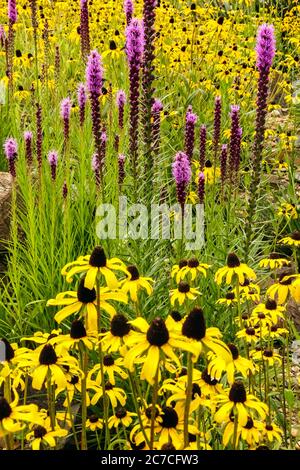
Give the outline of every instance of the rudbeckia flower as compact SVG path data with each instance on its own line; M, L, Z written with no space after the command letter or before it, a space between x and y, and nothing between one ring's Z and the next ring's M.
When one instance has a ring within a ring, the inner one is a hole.
M68 350L75 347L79 348L81 344L87 348L92 350L96 341L94 336L88 336L85 328L81 320L73 320L71 325L70 334L66 335L60 335L55 337L51 340L51 344L58 344L57 350L64 349Z
M67 380L67 384L66 388L59 388L57 387L55 391L55 397L57 397L60 393L65 392L66 392L66 396L65 400L63 404L64 407L68 407L70 403L72 403L74 396L74 395L77 391L80 394L82 394L82 379L85 375L82 373L77 375L73 375L68 373L66 375ZM86 403L88 407L90 404L90 400L88 392L86 392ZM87 384L89 384L89 380L88 379Z
M170 301L172 306L174 306L177 301L181 307L186 299L191 300L195 300L198 295L200 295L200 293L198 289L190 287L190 285L184 281L180 281L177 289L172 289L170 292Z
M33 404L27 405L18 405L18 397L16 394L13 402L9 403L4 397L0 397L0 436L1 438L7 434L12 433L18 432L24 428L24 423L37 423L42 425L43 423L42 417L38 410L37 406Z
M245 278L256 279L256 275L254 271L245 264L240 262L238 258L234 253L230 253L227 258L227 266L220 268L217 272L215 276L215 280L218 285L222 283L224 276L226 284L231 284L233 281L235 276L237 277L240 284L244 284Z
M273 442L276 440L280 443L282 439L282 436L283 432L278 426L273 423L269 424L267 424L263 427L262 432L263 437L265 437L268 441L272 443Z
M274 366L276 363L280 365L282 363L282 359L280 355L276 353L271 349L266 349L262 350L256 351L251 354L251 356L254 360L267 362L269 366Z
M86 273L84 284L85 288L92 290L95 286L97 274L101 273L105 278L107 285L110 289L118 289L118 281L113 271L121 271L127 274L126 265L118 258L107 259L104 250L101 246L97 246L93 251L91 255L81 256L75 261L66 264L60 273L66 277L67 282L72 282L73 275L80 273Z
M231 384L235 381L235 372L240 373L246 379L250 373L254 374L255 368L252 363L252 362L245 358L240 355L237 347L233 344L228 344L228 347L231 353L232 357L231 362L227 363L220 357L212 353L208 354L209 363L207 368L209 373L211 377L220 380L223 372L226 372L227 376L228 383Z
M122 407L124 407L126 402L127 397L125 391L118 387L114 387L110 382L106 382L104 387L105 389L105 395L107 395L110 401L113 408L116 408L119 402ZM91 382L88 388L96 392L91 400L91 405L95 405L100 399L103 395L103 387L96 382Z
M68 432L67 430L56 427L56 430L52 430L52 427L48 425L48 427L44 422L44 425L38 425L36 424L32 426L32 431L26 435L26 439L29 443L33 451L34 450L45 450L45 447L55 448L56 444L56 438L64 437L67 436Z
M161 412L162 421L159 425L154 428L155 434L159 436L158 439L158 444L160 447L167 443L172 442L176 449L181 449L183 445L184 416L184 409L177 404L175 407L170 406L166 406L162 408L162 414ZM189 423L188 426L188 432L195 435L199 433L197 427Z
M34 333L33 336L25 337L21 338L21 341L30 341L34 342L38 344L45 344L52 338L61 334L62 329L52 329L50 333L48 332L44 332L44 333L40 331Z
M294 204L286 203L282 203L277 212L277 214L279 217L283 217L287 220L293 219L297 219L298 217L297 209L296 208ZM286 163L285 162L286 168L288 168L288 164Z
M224 298L222 298L218 299L216 303L219 304L226 304L228 306L232 304L237 302L237 298L235 297L235 293L232 291L231 291L227 293Z
M137 302L138 298L138 292L143 289L146 290L147 294L150 295L152 294L153 290L151 283L154 282L150 277L140 277L138 270L135 266L127 266L128 275L126 279L120 282L121 289L125 294L129 294L133 302Z
M192 353L195 358L199 355L201 348L200 344L196 344L186 341L175 332L170 329L170 324L168 320L166 322L161 318L156 318L149 325L145 319L140 317L130 322L133 327L140 331L136 331L126 340L126 345L129 349L124 358L124 364L132 373L134 370L134 365L135 361L143 362L141 377L142 380L146 379L151 384L153 384L161 358L166 357L176 364L180 368L180 362L178 357L174 352L175 347Z
M240 301L250 300L255 302L259 302L260 298L260 289L259 285L254 283L250 280L249 279L245 279L244 283L239 285ZM237 289L235 286L234 290L236 297L238 294Z
M238 422L241 426L245 426L247 423L249 414L252 418L253 413L259 415L261 419L265 419L268 412L268 407L265 403L261 402L252 394L247 394L243 383L239 381L233 383L230 389L228 389L222 394L215 396L215 401L220 407L213 417L217 423L227 422L230 418L231 413L236 413L237 415Z
M171 276L173 279L176 275L176 282L177 284L180 282L181 278L182 269L187 266L188 261L185 259L181 259L178 264L174 265L173 266L171 270Z
M131 425L133 416L138 416L134 413L128 411L123 407L119 407L115 410L115 414L109 418L108 423L108 425L109 429L114 428L112 427L117 428L121 425L123 427L128 427Z
M75 374L80 372L77 360L73 357L67 354L65 354L58 356L50 343L43 346L41 351L35 351L24 354L23 358L19 360L18 367L21 368L30 368L30 374L32 377L32 387L40 391L49 373L51 374L51 382L62 388L66 388L67 384L67 379L65 373L66 369L73 372Z
M190 277L190 280L193 281L195 280L197 275L200 274L204 275L205 278L207 274L207 269L211 266L202 262L201 265L195 257L188 260L187 259L187 264L181 267L176 276L176 280L177 284L180 280L184 280L186 277Z
M236 442L238 443L240 439L246 442L251 447L255 446L260 442L261 438L261 431L263 424L257 420L253 420L249 415L246 424L242 427L238 422L237 431ZM234 430L235 425L234 424L234 418L232 415L224 430L222 441L224 446L228 446L229 443L233 444Z
M115 374L120 376L124 380L128 378L127 374L122 367L124 367L123 362L123 358L114 359L112 355L108 354L103 357L103 372L108 375L108 379L111 384L115 386ZM101 368L100 364L96 364L88 374L88 377L91 381L93 375L98 372L95 380L99 383L101 382Z
M293 282L297 279L297 275L290 275L282 274L277 281L273 285L269 287L266 293L271 299L276 299L278 304L283 305L287 300L289 295L298 298L298 294L299 286L297 289L297 283L295 286ZM300 293L299 296L300 298Z
M271 324L276 325L280 319L284 319L285 307L277 305L276 301L272 299L268 299L265 304L262 303L256 306L253 310L250 317L251 321L253 320L257 320L264 324Z
M263 259L259 262L259 266L263 268L278 269L282 268L283 266L287 266L291 263L287 259L282 257L280 254L276 253L270 253L269 257Z
M56 313L55 319L59 324L66 319L66 318L75 313L79 313L81 317L85 318L86 327L88 332L93 332L97 331L98 327L97 298L96 291L94 288L90 290L84 286L84 279L82 279L79 284L77 292L73 291L69 291L58 294L55 299L51 299L47 302L47 306L57 306L66 305L63 309ZM106 301L110 300L114 300L127 303L127 296L120 291L111 291L108 287L100 288L100 309L105 311L112 317L116 312L115 308Z
M300 232L298 231L294 231L290 236L282 238L279 243L286 244L295 247L300 247Z
M163 383L159 392L159 394L163 394L164 391L168 391L172 393L168 398L166 404L168 406L172 406L173 402L178 403L178 407L182 407L184 413L185 402L187 398L186 391L187 383L183 381L176 381L172 379L166 379ZM192 397L190 405L190 414L196 410L201 406L211 407L210 401L205 399L202 395L201 390L197 382L193 382L192 387Z
M90 415L86 422L86 428L92 431L95 431L103 429L103 420L98 417L99 416L94 415Z
M248 327L241 330L236 333L236 337L240 339L243 338L245 338L247 342L251 344L252 343L254 344L259 340L260 336L259 329L255 329L254 327L250 326L248 326Z
M110 325L110 331L100 334L100 341L102 345L103 350L109 352L116 352L121 350L121 349L133 333L131 326L129 322L126 317L122 314L117 314L113 316Z

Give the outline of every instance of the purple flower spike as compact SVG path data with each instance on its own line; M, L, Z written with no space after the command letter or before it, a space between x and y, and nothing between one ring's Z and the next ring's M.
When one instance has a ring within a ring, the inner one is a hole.
M77 95L77 99L79 108L80 120L80 126L82 127L84 123L85 117L85 107L87 98L86 95L85 85L82 83L80 83L78 87Z
M272 65L273 60L275 55L276 48L276 44L274 32L274 26L272 25L264 24L259 27L257 35L257 42L256 46L257 60L256 64L260 72L261 71L268 71Z
M11 23L14 24L17 22L17 15L16 0L8 0L8 18Z
M198 191L199 203L202 204L204 203L205 189L205 176L203 172L202 171L199 173L198 182Z
M6 36L5 31L3 25L0 25L0 43L1 47L4 47L6 39Z
M99 97L101 93L103 81L103 72L102 59L100 55L96 50L92 50L88 58L88 61L86 69L86 82L88 91L91 95Z
M126 17L126 21L127 25L129 25L131 21L133 14L134 9L133 4L133 0L124 0L124 10Z
M96 187L99 188L101 184L100 169L100 164L99 157L97 153L95 153L92 158L92 169L94 173L95 177Z
M121 189L125 176L125 162L126 158L125 155L121 154L119 154L118 157L118 176L119 188Z
M162 102L158 99L155 99L153 104L152 107L152 114L154 115L159 113L163 110L163 106Z
M218 148L220 139L221 127L221 121L222 103L221 98L222 97L218 96L215 99L214 120L213 144L215 157L215 164L216 162L216 157L218 152Z
M26 160L30 168L33 162L32 147L32 143L33 135L31 131L26 131L24 132L25 148L25 152Z
M62 189L62 195L64 200L66 200L66 199L68 195L68 188L67 183L68 182L64 181Z
M80 27L81 49L81 53L84 60L87 57L90 52L90 46L89 25L89 17L88 4L88 0L81 0L80 3Z
M227 146L228 145L224 144L222 146L220 158L220 162L221 180L221 185L223 191L226 179L227 167Z
M194 149L195 133L195 125L198 119L197 115L192 112L192 108L193 107L189 106L186 115L185 136L185 151L190 161L192 158Z
M69 97L67 97L61 101L60 108L60 114L62 119L65 120L69 120L71 111L72 103Z
M133 18L130 23L126 30L126 52L128 61L130 65L134 65L139 68L141 66L144 49L144 34L143 21Z
M4 144L4 150L9 166L9 171L12 177L15 178L16 176L15 162L16 162L18 151L18 146L17 141L13 138L7 138Z
M122 129L123 129L124 123L124 109L126 102L126 95L124 91L123 90L119 90L117 94L116 101L118 109L118 118L119 128Z
M200 132L200 147L199 158L200 170L203 171L205 165L206 157L206 145L207 133L207 129L205 125L201 125Z
M238 166L236 161L240 159L239 151L240 147L240 136L239 115L240 107L237 105L232 105L230 114L231 122L230 150L230 159L229 163L230 177L231 182L233 182L235 175L236 170Z
M184 206L186 197L186 188L189 183L191 179L191 170L190 163L189 159L186 154L182 152L178 152L175 157L175 159L172 165L172 174L174 178L176 184L177 192L177 199L183 210Z
M56 151L50 151L48 155L48 160L51 170L51 176L53 181L55 181L56 177L56 173L58 161L58 155Z

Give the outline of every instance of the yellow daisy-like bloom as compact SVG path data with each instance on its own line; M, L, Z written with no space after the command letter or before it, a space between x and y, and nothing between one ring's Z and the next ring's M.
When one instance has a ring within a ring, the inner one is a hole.
M121 406L125 406L126 401L127 397L125 392L122 388L114 387L110 382L106 382L104 387L105 389L105 393L108 397L110 401L113 408L116 408L119 402ZM98 382L91 381L89 385L88 384L88 388L96 392L91 400L91 405L95 405L100 399L103 395L103 388L100 381L100 386Z
M298 231L294 231L290 236L282 238L279 243L286 244L295 247L300 247L300 232Z
M95 415L90 415L86 422L86 428L90 430L90 431L94 431L103 429L103 420L98 417Z
M1 438L7 434L19 432L21 430L25 427L25 423L34 423L42 425L43 421L41 413L39 413L37 406L33 404L27 405L18 405L18 397L16 393L13 402L9 403L4 397L0 397L0 436Z
M235 293L232 291L231 291L226 294L225 298L221 298L216 301L217 304L227 304L225 305L229 306L237 302L237 298L235 297Z
M260 422L251 418L253 417L248 416L247 422L245 426L241 426L238 422L237 430L236 443L241 439L247 443L251 447L255 446L260 442L261 438L261 430L264 425ZM229 443L233 444L234 430L234 419L232 416L230 420L227 424L224 430L223 435L222 441L224 446L228 446Z
M173 279L176 275L176 283L179 284L181 277L182 269L187 266L188 262L189 261L185 259L181 259L178 264L174 265L171 270L171 276Z
M215 396L214 400L220 406L217 412L215 413L214 418L217 423L221 423L229 421L232 413L237 415L238 422L241 426L245 426L247 423L249 414L252 418L253 413L259 415L261 419L265 419L268 412L268 406L264 403L260 402L253 394L247 394L243 383L239 381L233 383L230 389L228 389L222 394Z
M194 281L199 274L202 274L205 278L207 275L207 271L210 267L210 265L203 263L199 263L198 259L194 257L188 260L187 259L187 264L181 268L176 276L176 281L178 284L180 280L184 280L187 277L189 277L191 281Z
M80 373L77 360L73 357L65 353L66 354L57 355L52 345L47 343L40 352L38 350L31 352L25 353L23 357L18 363L18 367L22 369L25 368L29 368L32 379L32 387L40 391L49 373L51 377L51 383L55 384L60 388L66 388L67 386L66 370L75 375Z
M293 219L297 219L298 217L297 209L296 208L294 204L286 203L282 203L277 212L277 214L279 217L283 217L287 219L288 220Z
M172 349L177 348L192 353L195 359L199 356L201 349L200 343L196 344L186 341L175 332L171 330L171 325L169 321L158 318L154 319L149 326L145 319L140 317L130 322L130 324L139 331L134 332L126 341L126 345L129 349L124 358L124 364L132 373L134 370L134 365L135 361L143 362L141 377L142 380L146 379L151 384L153 384L155 377L158 372L158 366L162 357L167 357L180 368L180 362L178 357Z
M249 279L245 279L244 283L239 285L239 289L240 299L241 301L250 300L255 302L259 302L260 298L260 288L258 284L254 283L250 280ZM234 290L236 297L238 294L238 292L236 287L235 286Z
M281 340L286 337L289 333L289 331L285 328L283 328L277 325L273 325L264 332L264 330L262 333L264 338L265 337L269 337L269 338L274 340L276 339Z
M130 433L130 440L134 445L134 446L139 448L137 450L141 450L139 447L145 442L145 438L144 434L146 434L148 441L150 441L151 435L151 431L152 411L153 407L152 405L148 406L146 401L143 402L143 408L140 408L140 413L142 425L144 433L143 432L140 423L136 424L132 429ZM162 423L162 410L160 406L156 404L154 415L154 421L156 427Z
M283 266L287 266L291 263L287 259L283 258L280 254L276 253L271 253L268 258L263 259L259 262L259 266L263 268L278 269L282 268Z
M64 407L68 407L69 403L72 403L74 396L74 395L77 391L80 394L82 394L82 379L84 375L82 372L81 375L77 375L67 374L67 384L66 388L59 388L57 387L55 391L55 397L57 397L60 393L65 392L66 392L66 396L65 400L63 404ZM90 400L88 392L86 392L86 403L88 407L90 404ZM87 380L87 384L89 385L89 380Z
M170 301L172 306L174 306L177 301L180 306L186 301L186 299L190 300L194 300L198 297L197 296L201 294L198 289L190 287L190 286L187 282L181 281L180 281L177 289L172 289L170 292Z
M50 344L57 344L57 352L61 351L68 350L72 348L79 348L82 343L87 349L92 350L96 342L95 336L88 336L85 328L81 320L73 320L71 327L70 334L66 335L60 335L50 339Z
M263 427L262 432L263 437L267 439L270 442L278 441L280 443L282 439L282 436L283 432L278 426L273 423L271 424L267 424Z
M123 370L124 365L123 362L123 358L113 359L112 355L108 354L103 357L103 372L108 375L108 379L111 384L115 386L115 374L120 376L124 380L128 378L128 374ZM92 381L92 376L97 372L96 382L101 383L101 368L100 364L96 364L88 374L88 378Z
M231 284L235 276L237 277L240 284L244 284L246 278L256 279L256 275L254 271L249 267L245 264L240 262L238 258L234 253L230 253L227 258L227 266L220 268L217 272L215 276L215 280L218 285L222 283L224 276L226 284Z
M254 360L267 362L269 366L274 366L277 362L277 364L281 365L282 361L282 360L281 356L270 349L264 349L266 350L261 350L253 352L251 356Z
M248 327L241 330L236 333L236 337L240 339L244 337L249 344L254 344L259 340L260 336L260 334L259 329L255 329L254 327L250 326L248 326Z
M53 431L51 426L45 423L42 425L35 425L31 426L32 429L33 430L26 435L26 440L29 441L32 450L45 450L45 447L55 448L56 444L56 438L59 438L67 436L68 432L67 430L59 428L58 425Z
M293 281L297 280L297 275L288 275L282 274L276 283L269 287L266 293L271 299L277 300L277 303L281 305L285 303L290 295L297 301L297 299L300 295L300 287L299 289L300 284L294 284Z
M221 383L216 379L211 377L208 372L207 368L202 371L202 372L196 369L193 369L193 382L197 384L200 388L201 392L201 396L208 398L212 397L214 395L222 393L223 387ZM179 376L177 380L179 382L187 383L187 373L185 369ZM211 406L214 406L214 402L211 400Z
M129 293L130 297L133 302L137 302L138 298L138 292L143 289L146 290L147 294L150 295L152 294L153 290L151 283L155 281L149 277L140 277L137 267L132 265L127 267L128 275L127 279L120 282L121 289L125 294Z
M108 421L108 425L109 429L113 428L118 428L120 425L125 427L129 427L131 424L133 420L132 419L133 416L137 416L136 413L129 412L123 407L118 407L116 410L114 415L110 417Z
M262 303L256 306L253 310L250 316L251 320L264 320L262 319L264 318L259 315L261 314L265 315L265 323L268 323L266 319L270 319L271 323L274 325L278 324L279 319L284 319L284 313L286 309L283 306L277 305L276 301L272 299L268 299L265 304Z
M91 255L81 256L75 261L65 265L61 272L62 275L66 276L67 282L72 282L73 276L79 273L86 273L84 284L85 288L92 290L95 286L97 274L101 273L105 278L107 285L110 289L118 289L118 281L116 276L113 271L120 271L127 274L126 265L118 258L107 259L104 250L101 246L97 246L93 251Z
M207 160L203 169L203 171L205 179L205 183L208 184L212 184L219 179L221 174L220 167L214 167L211 161ZM197 171L196 174L195 183L198 184L200 171Z
M47 306L61 306L66 305L63 309L56 313L55 319L59 324L66 319L66 318L75 313L79 313L85 320L86 329L89 333L96 332L98 328L97 299L96 291L94 288L90 290L84 286L84 279L82 279L79 284L77 292L73 291L68 291L57 295L55 299L51 299L47 302ZM106 311L111 316L116 315L116 310L112 305L108 303L108 300L113 300L125 303L127 303L127 296L119 290L113 291L106 287L104 288L100 288L100 309Z
M61 334L62 329L54 329L50 332L52 333L45 332L45 333L39 331L34 333L34 335L33 336L25 337L21 338L21 341L30 341L34 342L38 344L46 344L49 340L50 339Z
M122 314L117 314L113 316L110 325L110 331L100 334L100 341L102 345L103 351L108 352L121 352L124 348L124 343L132 336L133 332L131 326L126 317Z
M162 395L166 390L172 393L167 400L166 405L168 406L172 406L173 402L178 403L178 407L182 407L184 412L185 403L187 398L186 392L187 384L185 380L178 381L171 379L166 379L163 383L159 391L159 394ZM201 390L197 382L193 382L192 389L192 397L190 405L190 414L196 410L201 406L205 406L211 408L211 401L202 397Z
M226 363L223 358L211 353L208 354L209 363L207 368L209 375L213 378L220 380L223 372L226 372L227 376L228 383L231 384L235 381L235 372L240 373L244 378L248 377L250 373L253 374L255 373L255 368L251 361L241 356L240 355L237 347L233 344L228 344L228 347L231 353L232 357L232 362Z

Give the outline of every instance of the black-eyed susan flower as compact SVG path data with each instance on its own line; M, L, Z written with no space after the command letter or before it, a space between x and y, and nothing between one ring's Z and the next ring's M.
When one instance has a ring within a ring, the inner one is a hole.
M211 377L208 372L207 367L201 372L196 369L193 369L193 379L196 384L200 387L201 393L204 397L209 398L216 394L222 393L223 387L219 380ZM177 381L187 382L187 376L185 371L185 375L180 376ZM213 402L210 403L213 405Z
M163 383L160 389L159 393L161 394L166 391L172 392L165 404L168 406L172 406L173 403L178 403L178 406L184 408L187 397L186 392L187 384L184 380L178 381L171 379L166 379ZM196 410L201 406L211 407L210 401L202 397L201 391L200 387L197 382L193 382L192 387L192 396L190 406L190 414Z
M206 352L211 351L223 358L225 362L231 362L231 354L226 344L221 341L221 334L218 328L214 327L206 328L206 324L202 308L195 307L186 317L183 324L182 329L182 335L187 338L189 338L192 344L200 344L200 351L204 350L205 354Z
M152 278L148 277L141 277L138 270L136 266L131 265L127 267L128 274L126 279L120 282L121 289L125 294L129 294L130 297L133 302L137 302L138 298L138 292L141 290L145 290L149 296L153 291L152 283L154 282Z
M113 385L115 385L115 374L119 376L124 380L127 379L128 375L124 369L123 358L114 359L111 353L103 356L103 370L104 374L107 374L109 382ZM88 375L88 377L91 381L94 374L97 373L96 382L101 383L101 368L100 364L96 364L91 370Z
M103 420L101 419L96 415L92 414L93 415L90 415L86 422L86 428L89 430L94 432L95 431L103 429Z
M68 350L72 348L79 348L81 344L91 350L93 348L96 341L94 336L88 336L88 335L84 326L83 322L80 320L73 320L70 331L69 335L61 335L54 337L51 341L52 344L58 344L57 350L61 349L60 348Z
M132 417L137 416L136 413L133 413L126 410L126 408L122 407L118 407L115 411L114 415L109 418L108 422L108 426L110 429L114 427L114 428L118 428L120 426L129 427L133 421Z
M162 414L161 412L162 421L159 425L154 428L155 433L158 437L158 444L160 447L168 442L172 442L176 449L182 448L183 444L184 417L184 409L177 404L175 407L170 406L166 406L162 408ZM189 423L188 426L188 432L192 434L197 435L199 432L196 426Z
M277 215L280 217L287 219L285 220L297 219L298 217L297 209L296 208L294 204L292 204L284 202L284 203L281 204L277 211Z
M66 388L67 384L66 370L70 371L75 374L80 372L76 358L69 355L64 352L59 355L57 355L53 346L49 343L45 344L40 352L38 350L31 352L25 353L18 363L18 368L29 368L32 379L32 387L40 391L49 374L51 378L51 383L55 384L60 388Z
M44 423L44 425L39 425L35 424L31 426L32 430L25 436L30 445L33 450L46 450L47 447L54 448L57 443L57 438L61 438L67 436L68 430L62 429L57 426L55 430L52 430L52 427Z
M297 283L296 286L292 283L297 279L297 275L290 275L282 274L279 278L277 282L276 282L267 289L266 295L270 297L271 299L276 300L278 304L283 305L287 300L289 295L297 297Z
M286 337L289 333L289 332L287 329L277 325L272 325L266 332L266 337L267 335L270 339L277 340L281 340Z
M86 273L84 284L85 288L92 290L95 286L97 274L101 273L105 278L107 285L110 289L118 289L118 281L116 276L113 271L120 271L127 274L126 265L118 258L107 259L104 250L101 246L97 246L93 251L91 255L81 256L75 261L65 265L61 272L62 275L66 276L67 282L72 282L73 275L80 273Z
M223 267L218 270L215 276L215 281L219 286L222 282L224 277L226 284L231 284L236 276L239 283L243 285L245 278L256 279L256 275L254 271L244 263L240 263L239 259L235 253L229 253L227 260L227 265Z
M83 373L76 375L74 375L67 373L67 384L66 388L61 388L57 387L55 391L55 397L57 397L60 393L65 392L66 396L65 400L63 404L64 407L68 407L70 403L72 403L74 396L74 395L77 391L80 394L82 394L82 379L84 375ZM88 392L86 392L86 405L89 406L90 404L90 400ZM89 380L88 379L87 384L89 384Z
M170 291L170 301L172 306L174 306L177 301L180 306L187 300L195 300L200 293L198 289L196 288L190 287L190 286L187 282L181 281L180 281L177 288Z
M254 320L260 320L264 323L269 324L268 319L270 320L273 325L276 325L280 319L284 319L285 306L278 305L276 301L272 299L268 299L265 303L261 303L254 308L251 314L250 318Z
M202 274L205 278L207 275L207 270L209 269L210 265L204 263L200 263L197 258L193 257L193 258L188 259L187 264L181 268L178 274L179 274L180 280L184 280L188 276L192 282L196 279L197 275ZM176 279L177 281L177 276Z
M133 333L131 325L127 319L123 314L115 314L111 320L110 327L110 331L100 334L100 341L102 345L103 350L109 352L116 352L121 350L121 349Z
M273 350L268 348L267 349L259 350L252 353L251 356L254 360L267 362L269 366L274 366L276 363L280 365L282 362L282 357L277 353Z
M207 368L208 372L212 378L221 379L222 373L226 372L227 376L228 383L231 384L235 381L235 372L240 373L244 378L248 377L250 373L255 374L255 368L250 360L240 356L238 348L234 344L230 343L228 346L232 356L232 360L229 362L225 362L223 358L213 353L209 353L208 356L209 362Z
M224 298L222 298L218 299L216 303L219 304L225 304L228 306L229 306L237 302L237 299L234 292L232 291L231 291L227 293Z
M171 330L170 322L159 317L153 320L149 326L145 319L140 317L130 322L133 327L138 330L134 332L126 341L126 345L129 349L124 358L124 364L132 373L134 370L134 365L135 361L143 362L141 374L141 380L145 379L151 384L153 384L161 358L167 357L180 367L180 362L178 356L174 353L174 349L181 349L192 353L195 358L199 356L201 348L200 344L193 343L186 341L175 332Z
M245 279L244 283L239 285L239 289L240 299L242 301L249 300L255 302L259 302L260 298L260 289L259 285L255 283L248 279ZM237 287L235 287L234 290L236 297L238 294Z
M240 339L243 338L245 338L248 344L256 344L260 337L260 334L259 329L257 329L251 326L249 326L241 330L236 333L236 337Z
M50 333L48 332L43 332L39 331L35 332L32 336L26 337L21 338L21 341L31 341L38 344L45 344L51 339L56 336L60 335L62 330L60 329L52 329Z
M239 442L239 439L241 439L247 443L251 448L259 443L261 439L261 430L263 426L263 423L248 416L247 422L244 427L238 423L237 427L237 431L236 442ZM228 446L229 443L233 444L234 432L235 425L234 424L234 419L233 415L232 415L224 430L223 435L222 441L224 446Z
M95 288L89 289L84 286L84 278L79 283L77 291L69 291L58 294L55 299L50 299L47 303L48 306L61 306L66 305L63 309L56 313L55 320L60 323L73 314L79 313L80 317L84 318L87 331L90 332L95 332L98 328L97 297ZM100 310L106 311L111 316L117 313L112 305L108 303L108 300L113 300L127 303L127 296L119 290L113 291L106 287L100 289L100 302L99 300Z
M38 410L37 406L33 404L27 405L18 405L18 397L16 394L14 399L10 404L4 397L0 397L0 438L10 433L16 433L24 428L25 423L37 423L41 425L43 424L43 420L41 415Z
M259 415L261 419L265 419L268 411L268 406L264 403L258 400L258 398L251 394L247 394L244 385L241 381L238 381L233 383L230 389L225 390L222 394L215 396L215 400L219 408L214 417L215 421L219 423L227 422L230 418L231 413L236 414L238 422L241 426L245 426L247 423L249 414L252 418L253 413Z
M295 231L290 235L281 239L280 242L280 243L292 246L297 248L300 247L300 233L299 231Z
M174 265L173 266L171 270L171 277L176 279L176 282L178 285L181 279L182 269L187 266L188 262L188 260L186 259L181 259L178 264Z
M259 266L263 268L276 269L280 269L284 266L288 266L290 264L289 260L288 260L278 253L270 253L269 257L263 259L259 262Z
M107 395L113 408L117 408L119 402L119 404L124 407L126 402L127 397L125 391L118 387L113 386L110 382L106 382L104 386L104 392L102 385L96 382L91 381L87 388L91 390L95 391L95 393L91 400L91 405L95 405L103 396L103 392Z
M267 423L262 429L262 436L272 443L275 441L281 443L283 432L276 424L272 423Z

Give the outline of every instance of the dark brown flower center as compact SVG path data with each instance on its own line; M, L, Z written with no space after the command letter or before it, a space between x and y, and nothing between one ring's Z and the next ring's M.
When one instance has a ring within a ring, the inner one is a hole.
M192 386L192 399L193 401L196 397L197 394L200 398L201 396L201 391L200 387L197 383L193 383Z
M87 336L86 330L81 320L74 320L72 323L70 333L71 338L74 339L78 339L83 338Z
M271 425L266 425L265 427L267 431L273 431L273 426Z
M266 349L265 351L264 349L263 356L268 357L272 357L273 355L273 351L268 349Z
M127 271L130 273L131 277L130 281L134 281L138 279L139 279L140 275L139 277L139 272L136 266L132 265L131 265L127 267Z
M131 327L126 318L123 314L116 314L111 321L110 330L110 331L112 335L117 337L121 337L121 338L127 335L130 331Z
M282 274L279 278L279 283L282 285L291 285L292 281L293 282L294 279L295 278L286 274ZM290 277L287 277L288 276Z
M272 299L268 299L266 303L265 304L266 309L269 310L275 310L277 309L277 305L276 301Z
M105 355L103 359L103 362L104 366L113 366L114 364L114 358L110 355Z
M0 397L0 423L3 419L8 418L9 418L12 412L12 408L4 397Z
M240 266L240 262L239 259L235 253L229 253L227 259L227 266L230 268L235 268Z
M34 428L34 438L43 438L47 433L47 431L43 426L39 425L35 425Z
M122 419L122 418L126 417L127 413L126 409L123 407L119 407L116 411L115 415L118 419Z
M291 234L291 238L296 241L300 241L300 233L299 231L295 231Z
M229 345L228 343L228 348L230 349L232 356L233 360L234 360L238 359L239 355L239 353L238 349L234 344L230 343Z
M199 266L199 261L194 257L188 260L188 267L193 268L195 268Z
M78 286L77 293L78 301L83 303L85 304L94 302L96 299L96 291L94 288L92 289L91 290L85 287L84 286L84 279L81 279L81 280Z
M162 445L161 450L166 451L172 451L176 450L175 446L170 442L168 443L166 443Z
M206 331L206 325L204 315L202 309L195 307L190 313L184 322L182 328L182 334L185 336L199 341L205 337Z
M212 164L210 160L206 160L205 165L206 168L212 168Z
M145 413L148 419L151 419L152 417L152 413L153 405L150 405L145 411ZM157 407L155 407L155 412L154 414L155 418L159 415L159 411Z
M52 345L50 344L46 344L41 351L41 352L39 356L39 363L42 365L51 365L56 364L56 363L58 359L54 349Z
M91 415L89 418L89 419L91 423L95 423L98 422L99 418L95 415Z
M226 299L229 300L233 300L235 298L235 294L232 292L228 292L226 295Z
M185 259L181 259L183 260L180 260L178 265L180 269L181 269L186 266L188 265L188 261Z
M235 382L231 387L229 394L229 400L235 403L243 403L247 400L246 391L243 383L239 381L237 382Z
M181 293L188 293L190 291L190 287L189 284L183 281L180 281L179 285L178 286L178 291Z
M90 257L89 264L94 267L101 268L101 267L105 267L107 263L107 259L103 248L100 246L96 246L98 247L95 247Z
M252 418L250 417L248 417L246 425L243 427L247 429L252 429L254 427L254 423Z
M274 260L280 259L281 257L282 256L278 253L272 252L274 253L270 253L269 258L269 259Z
M252 327L250 327L246 329L246 334L252 336L254 336L256 332L255 333L255 329Z
M6 338L2 338L1 340L4 344L5 350L5 355L4 357L6 361L11 361L14 357L15 356L14 351L11 345L7 339Z
M75 384L79 383L79 377L74 375L69 382L71 385L77 385Z
M176 323L177 322L181 321L182 318L180 313L177 311L172 311L170 314L170 315L173 319Z
M161 318L157 318L152 321L152 322L147 332L147 339L148 341L151 345L160 347L167 343L169 340L169 333L164 320Z
M167 428L176 428L177 425L179 420L178 417L177 413L174 408L170 407L164 407L162 410L163 414L162 415L162 427Z
M109 381L105 383L105 390L112 390L113 388L113 386Z
M211 377L208 373L207 367L203 372L202 371L201 377L204 381L205 383L209 385L214 386L218 384L218 380L216 379L211 378Z
M261 319L265 319L266 317L264 313L260 312L259 314L258 312L258 318Z

